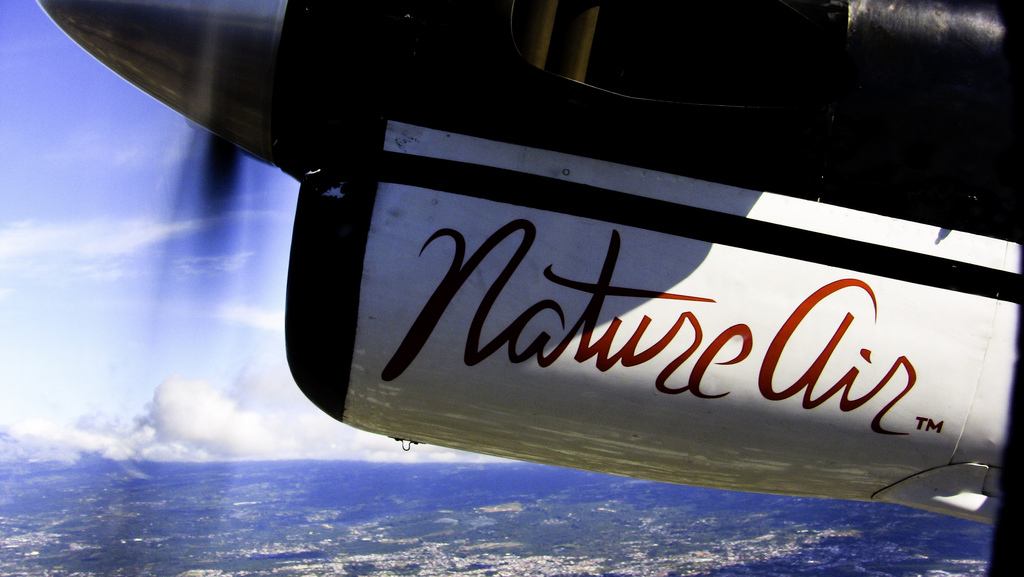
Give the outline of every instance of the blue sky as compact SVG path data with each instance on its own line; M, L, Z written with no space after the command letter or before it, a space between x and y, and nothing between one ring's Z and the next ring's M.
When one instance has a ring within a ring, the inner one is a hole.
M245 157L239 171L240 195L224 215L213 219L195 209L194 176L204 140L183 118L120 79L68 39L32 0L0 0L0 241L0 459L72 459L86 451L115 458L198 460L245 458L352 458L382 460L458 460L472 457L436 448L419 447L407 454L392 440L360 433L322 415L300 395L288 373L284 355L283 317L288 254L298 183L275 168Z

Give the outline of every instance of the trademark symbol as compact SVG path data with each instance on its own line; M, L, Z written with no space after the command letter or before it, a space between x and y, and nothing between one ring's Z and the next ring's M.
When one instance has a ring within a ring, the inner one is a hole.
M941 433L944 421L940 421L937 423L930 418L924 417L916 417L917 421L918 421L917 430L934 431L937 433Z

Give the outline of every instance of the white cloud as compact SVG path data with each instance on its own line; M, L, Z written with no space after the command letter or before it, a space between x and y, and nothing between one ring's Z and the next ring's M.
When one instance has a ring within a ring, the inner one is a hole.
M77 255L83 258L90 258L130 254L183 233L199 229L200 223L196 221L165 223L144 219L134 219L118 222L95 221L80 223L60 224L25 221L10 223L0 230L0 264L23 258L59 254Z
M72 426L61 426L44 419L23 420L7 428L6 435L0 430L0 460L73 460L82 454L95 454L115 460L194 461L311 459L338 459L376 461L431 462L486 461L490 458L437 447L418 445L406 453L395 440L353 429L334 420L322 413L303 397L283 368L241 378L230 391L220 390L205 380L172 376L159 385L144 412L127 424L112 421L101 416L84 418Z
M284 311L270 311L254 307L237 304L222 306L218 312L218 317L226 321L255 328L270 330L283 331L284 327Z
M167 222L144 218L134 218L120 221L101 219L86 222L56 223L40 222L35 220L0 224L0 272L25 278L44 279L49 283L65 283L72 279L84 279L104 281L141 276L155 266L164 266L180 278L198 278L236 272L242 269L255 253L251 251L238 251L230 254L180 257L161 261L161 244L219 225L216 218L196 219Z
M8 224L0 228L0 270L36 277L65 278L72 276L101 279L117 279L137 269L128 262L153 246L171 239L200 229L203 225L202 221L161 222L150 219L132 219L120 221L99 220L62 224L25 221Z
M254 252L242 252L228 255L189 257L176 260L174 264L177 271L185 275L190 276L224 272L235 272L241 269Z
M161 131L118 131L115 124L99 121L93 121L69 128L66 134L60 135L44 158L45 162L57 165L81 165L100 166L109 170L124 170L151 166L166 146L165 137Z

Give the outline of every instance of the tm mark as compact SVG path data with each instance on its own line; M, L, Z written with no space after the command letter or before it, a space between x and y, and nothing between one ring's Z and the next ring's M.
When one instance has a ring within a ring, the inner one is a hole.
M937 433L941 433L944 421L942 421L935 423L932 419L924 417L916 417L917 421L918 421L917 430L934 431Z

